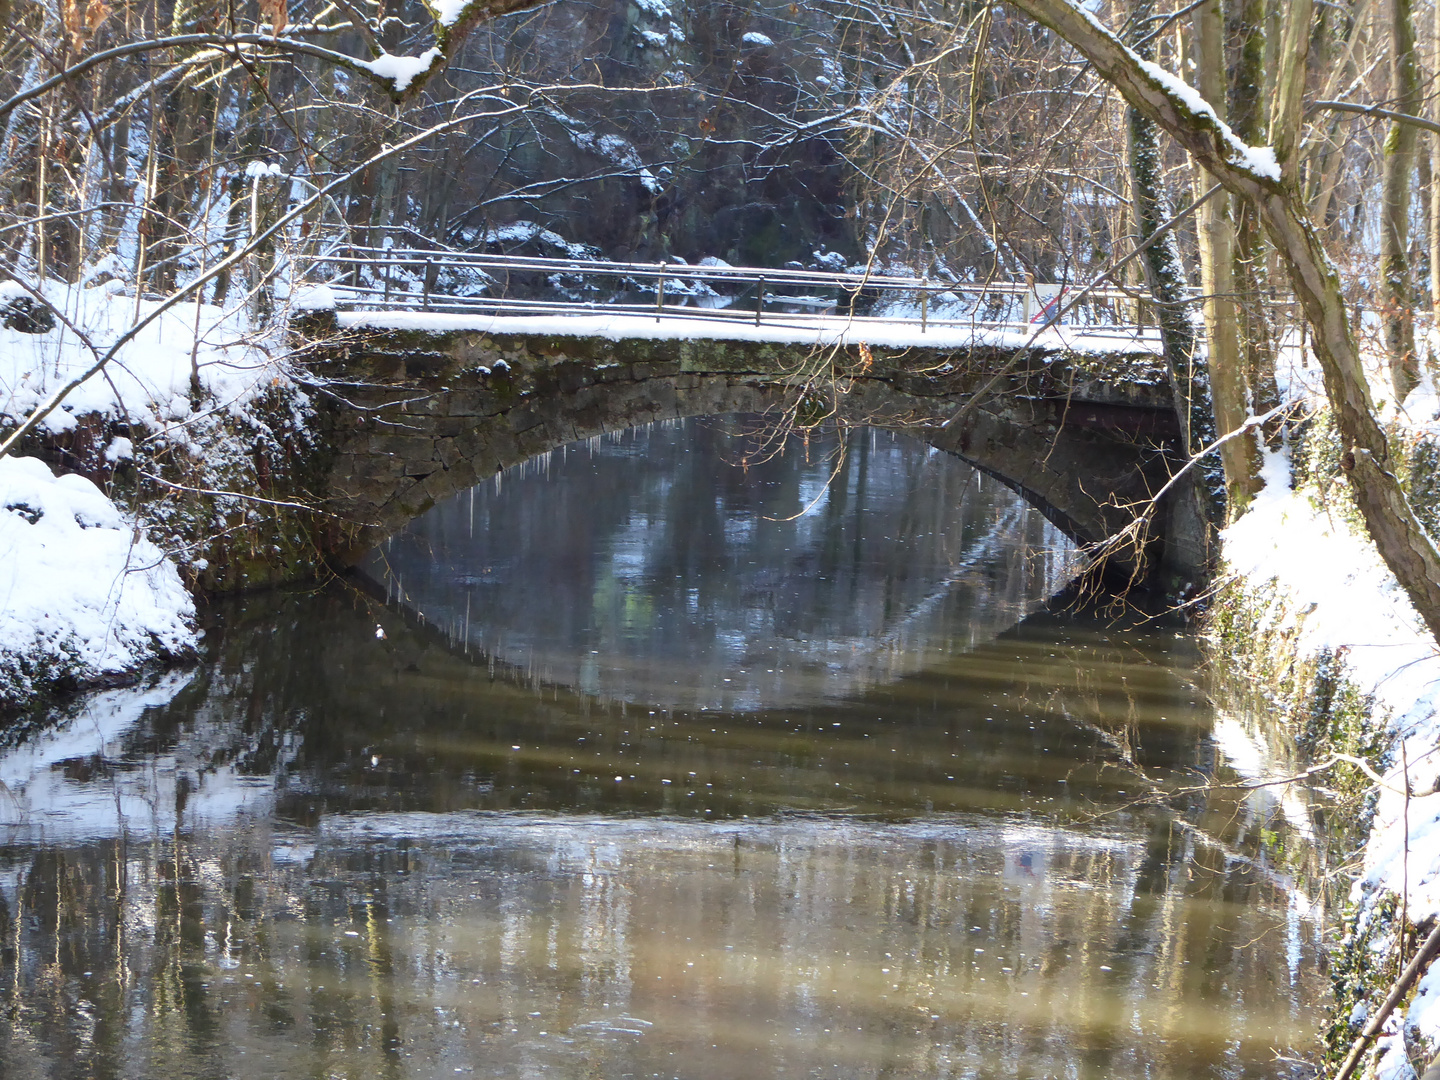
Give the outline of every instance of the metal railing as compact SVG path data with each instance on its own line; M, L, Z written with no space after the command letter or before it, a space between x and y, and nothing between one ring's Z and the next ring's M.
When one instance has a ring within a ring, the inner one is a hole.
M969 327L1036 329L1049 324L1078 287L1001 281L961 282L892 275L673 263L645 263L483 254L407 247L346 248L300 260L302 282L329 286L341 310L410 311L504 315L627 315L669 319L734 320L775 327L813 327L822 320L839 317L849 322L918 324L918 330ZM1085 332L1141 336L1152 322L1144 292L1110 287L1095 288L1057 324Z

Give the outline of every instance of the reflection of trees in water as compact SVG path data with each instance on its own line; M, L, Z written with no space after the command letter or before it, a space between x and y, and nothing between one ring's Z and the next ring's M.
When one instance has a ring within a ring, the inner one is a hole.
M842 443L834 430L812 431L762 445L752 418L657 424L559 451L431 511L372 561L372 571L427 619L481 651L594 695L670 707L753 708L854 693L989 638L1020 619L1061 585L1070 571L1070 549L1058 532L1014 494L953 457L890 433L861 428Z
M563 1071L588 1061L605 1073L672 1068L693 1076L731 1076L739 1060L760 1074L791 1075L842 1060L847 1076L1066 1073L1087 1076L1196 1076L1213 1060L1229 1075L1273 1076L1270 1049L1304 1027L1288 978L1282 913L1266 913L1242 867L1209 866L1162 824L1133 840L962 820L908 827L820 822L714 827L676 823L530 824L402 815L386 819L337 819L296 856L296 835L264 824L95 842L62 850L8 849L0 898L1 968L9 1016L0 1043L5 1075L332 1075L378 1069L384 1075L424 1075L470 1065L500 1076L544 1065Z

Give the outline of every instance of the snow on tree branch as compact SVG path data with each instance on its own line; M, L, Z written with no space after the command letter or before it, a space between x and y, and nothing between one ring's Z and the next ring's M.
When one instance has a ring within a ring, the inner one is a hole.
M432 47L417 57L395 55L382 51L378 57L369 61L358 61L358 65L379 78L390 82L395 96L404 95L417 77L428 74L438 61L443 60L444 53L437 47Z
M1053 31L1082 52L1105 80L1115 86L1137 110L1164 128L1220 181L1233 190L1236 184L1269 186L1279 184L1281 175L1276 156L1270 147L1252 147L1237 136L1196 89L1157 65L1142 59L1094 16L1070 0L1010 0L1013 5Z

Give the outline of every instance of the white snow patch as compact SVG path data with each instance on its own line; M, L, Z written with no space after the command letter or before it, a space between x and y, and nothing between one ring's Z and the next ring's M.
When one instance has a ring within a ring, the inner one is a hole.
M463 13L474 0L426 0L436 23L443 27L450 27L456 24Z
M1104 327L1056 327L1038 332L981 325L931 325L923 333L917 321L836 317L807 319L803 322L786 322L784 315L770 315L758 326L746 319L689 318L669 317L657 322L653 317L633 315L581 315L503 316L409 312L356 312L337 313L339 327L446 331L465 330L499 334L572 336L609 339L686 340L712 339L782 343L817 346L860 343L896 347L958 348L981 345L1006 348L1059 347L1081 352L1107 352L1117 350L1157 353L1159 345L1153 338L1137 338L1131 330L1107 332Z
M0 456L0 676L22 659L47 659L85 678L126 671L162 653L179 654L194 648L194 604L173 563L90 481L75 475L54 476L47 465L35 458Z
M74 475L57 478L36 458L0 457L0 696L18 702L52 676L68 674L87 679L126 671L158 655L187 653L194 645L193 606L173 559L150 542L134 521L88 481ZM40 423L41 432L64 432L88 415L125 422L130 429L104 446L103 459L113 464L134 459L141 441L192 449L196 430L218 426L228 416L244 418L255 396L288 377L283 361L272 361L243 313L187 301L156 314L160 301L123 295L116 282L90 289L51 281L35 288L63 318L47 333L31 335L0 327L0 417L19 422L89 367L141 318L156 317L116 352L104 370L83 381ZM30 294L13 282L0 282L0 295ZM219 449L241 457L250 449L233 442ZM192 401L192 376L199 375L201 394Z
M1417 985L1408 1013L1406 1026L1415 1028L1431 1045L1440 1044L1440 1008L1435 1007L1440 1000L1440 964L1432 964Z
M569 242L559 234L530 221L521 220L492 228L475 238L475 242L486 243L525 243L534 241L558 252L563 252L564 257L584 260L588 262L599 262L596 250L583 244Z
M1243 164L1255 174L1279 182L1281 174L1280 167L1273 148L1269 146L1247 146L1243 158Z
M304 311L332 310L336 307L337 301L335 293L329 286L321 284L307 284L298 287L290 296L290 304L293 308Z
M1343 519L1315 505L1307 494L1289 489L1289 463L1284 453L1266 453L1263 475L1266 485L1248 512L1222 533L1226 566L1256 587L1273 580L1285 598L1284 607L1272 613L1278 627L1295 632L1297 649L1307 655L1343 649L1350 676L1364 692L1375 692L1379 706L1400 715L1415 712L1418 703L1434 704L1440 697L1440 656L1417 614L1369 540L1352 532Z
M1219 118L1211 104L1192 86L1155 63L1136 58L1142 70L1171 95L1179 100L1195 115L1208 117L1217 124L1226 139L1231 162L1259 176L1276 181L1280 180L1280 171L1272 147L1251 147L1236 136L1230 127Z
M1416 1080L1416 1074L1408 1059L1403 1039L1396 1035L1390 1035L1378 1039L1376 1045L1379 1049L1379 1055L1375 1066L1374 1075L1375 1080Z
M567 127L567 131L576 146L599 156L626 170L635 173L645 188L653 193L661 190L663 186L645 164L634 145L628 140L613 134L597 135L587 130ZM665 39L660 36L658 44L665 45ZM570 118L557 115L557 119L567 120Z
M369 70L378 77L391 80L396 94L404 93L416 78L429 70L443 55L439 47L432 47L418 57L398 56L384 52L373 60L356 62L361 66Z
M244 401L281 374L281 369L254 341L244 313L186 301L166 310L119 350L107 368L86 380L41 422L44 429L54 433L74 428L77 415L105 414L185 439L184 429L174 426L192 416L189 394L192 372L198 372L202 383L215 399L229 403ZM0 415L18 421L49 399L52 393L95 363L96 352L104 350L159 306L158 301L124 296L108 287L82 288L49 281L37 290L71 325L59 320L53 330L35 336L0 327ZM0 283L0 298L9 290L24 291L9 281Z
M774 40L762 33L752 31L743 35L741 39L742 44L748 45L754 47L774 47Z

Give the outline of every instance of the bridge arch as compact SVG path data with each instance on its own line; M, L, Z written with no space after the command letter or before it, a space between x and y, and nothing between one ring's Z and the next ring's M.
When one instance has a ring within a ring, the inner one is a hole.
M1093 544L1129 524L1133 507L1162 485L1174 465L1175 415L1167 382L1154 356L1144 349L1085 355L1035 347L1022 356L991 346L903 348L847 344L824 348L780 342L506 333L495 328L406 330L360 325L342 331L332 325L305 327L301 351L320 388L330 453L320 495L333 517L324 545L333 561L349 564L430 507L516 464L579 440L659 420L740 413L817 415L830 412L842 419L905 433L960 457L1019 492L1071 538ZM1173 512L1158 518L1147 561L1194 574L1202 559ZM972 400L961 423L944 423Z

